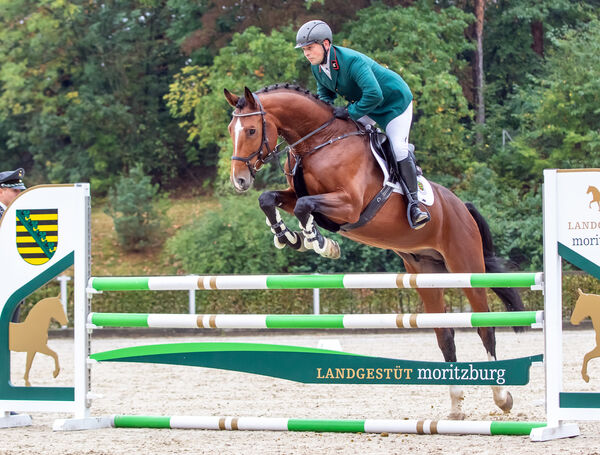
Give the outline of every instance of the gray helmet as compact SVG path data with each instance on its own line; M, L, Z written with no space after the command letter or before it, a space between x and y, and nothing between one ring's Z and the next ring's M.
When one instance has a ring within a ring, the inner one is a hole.
M330 27L324 22L320 20L312 20L301 26L297 34L295 48L299 48L314 43L321 43L327 39L331 44L332 40L332 32Z

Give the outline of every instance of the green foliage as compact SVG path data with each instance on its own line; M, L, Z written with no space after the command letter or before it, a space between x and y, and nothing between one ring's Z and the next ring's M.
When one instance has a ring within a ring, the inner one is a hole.
M181 230L167 242L168 251L174 255L185 271L189 273L239 274L266 273L311 273L399 271L403 270L400 258L390 251L377 249L358 244L338 235L331 234L340 244L342 252L342 259L335 261L325 259L312 252L299 253L288 248L278 250L273 244L273 236L265 223L265 216L258 205L256 192L248 194L221 199L221 207L217 210L205 214L190 226ZM297 230L297 220L286 215L284 219L291 230Z
M539 182L544 168L600 167L600 133L597 128L600 122L600 20L596 19L567 32L563 37L553 40L553 49L548 52L547 62L541 75L533 79L536 85L533 89L522 88L511 99L515 118L519 124L519 135L507 150L497 158L497 167L516 178Z
M160 203L164 201L164 196L160 197L158 193L158 186L151 183L150 177L144 174L140 165L131 170L128 177L120 177L117 183L109 192L109 204L106 211L113 219L118 240L122 248L128 251L138 251L148 247L155 247L163 238L163 232L165 212L165 207L159 208Z
M1 152L32 157L37 171L53 182L76 181L91 181L95 192L105 192L117 176L139 162L161 182L168 182L175 177L188 149L194 147L185 143L185 136L163 106L162 95L167 92L170 76L183 62L183 56L172 42L165 39L164 33L171 19L168 8L160 1L117 1L106 3L67 1L69 0L35 2L4 0L0 2L0 17L7 26L0 29L0 113L6 150Z
M447 175L459 177L472 158L470 146L471 138L468 128L472 117L457 76L467 64L464 54L473 48L463 34L473 17L453 7L435 11L425 0L407 8L398 7L390 8L380 3L357 12L357 20L346 24L347 37L342 44L363 52L401 75L407 82L414 96L414 122L411 132L411 140L415 142L420 163L430 176Z
M485 165L475 164L466 172L465 178L455 192L464 201L472 201L488 222L492 232L496 250L498 256L510 260L521 270L541 270L543 266L542 207L541 194L535 190L525 191L521 188L507 185L499 179L497 175Z

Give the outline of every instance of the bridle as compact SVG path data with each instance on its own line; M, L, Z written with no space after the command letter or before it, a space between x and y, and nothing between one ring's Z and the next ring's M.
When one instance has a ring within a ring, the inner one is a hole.
M335 115L319 127L292 144L288 145L282 150L279 148L286 142L279 142L271 151L266 131L266 122L265 117L266 113L258 96L253 93L253 96L260 110L247 113L232 113L232 117L245 117L257 115L261 115L262 127L262 138L261 143L257 151L245 157L231 156L232 160L244 162L248 168L252 178L255 178L256 172L261 168L263 164L269 163L272 159L277 158L279 154L286 152L288 156L289 163L291 153L294 157L296 163L291 173L284 172L284 174L293 176L301 161L300 157L291 152L295 146L303 142L332 124L336 119ZM307 154L311 154L332 143L350 136L357 135L362 135L366 133L358 127L358 131L348 133L330 140L311 149ZM263 157L263 148L266 148L266 153ZM282 167L280 161L276 160L280 167ZM256 159L253 164L251 162L256 156Z
M245 157L232 156L230 159L244 162L248 168L253 179L257 171L261 168L263 164L270 162L279 152L278 150L279 144L272 150L270 150L268 138L266 132L266 122L265 117L266 113L259 98L254 93L253 96L260 110L248 113L232 113L232 117L245 117L257 115L261 115L262 127L262 138L261 143L257 151L244 158ZM262 151L265 146L267 153L263 156ZM250 163L254 157L257 157L253 164Z

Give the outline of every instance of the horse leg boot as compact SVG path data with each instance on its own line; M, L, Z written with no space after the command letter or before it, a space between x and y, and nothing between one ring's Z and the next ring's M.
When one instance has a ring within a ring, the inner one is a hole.
M302 252L307 250L304 246L304 238L302 233L297 231L290 231L282 219L277 209L277 204L278 192L274 191L268 191L261 194L259 198L259 204L261 208L266 215L266 224L270 227L271 231L274 235L274 244L277 249L283 249L286 245L297 251Z
M417 183L416 168L414 161L410 155L397 163L400 178L405 184L407 203L407 215L410 226L414 229L419 229L425 225L430 219L430 215L427 211L423 211L419 208Z

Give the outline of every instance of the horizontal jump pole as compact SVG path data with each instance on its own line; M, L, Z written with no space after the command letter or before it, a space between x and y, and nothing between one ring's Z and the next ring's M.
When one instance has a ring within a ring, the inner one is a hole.
M355 420L309 419L200 416L174 416L170 417L152 416L116 415L111 418L111 425L116 428L154 428L177 429L226 430L259 431L339 432L362 433L440 434L453 435L529 435L532 429L547 426L542 422L488 421L424 420L397 420L377 419Z
M235 290L343 288L350 289L383 288L490 288L513 287L537 287L543 285L543 272L529 272L527 273L482 273L402 274L392 273L370 274L285 275L232 275L210 276L191 275L185 276L118 277L92 277L89 282L88 289L95 291L174 290Z
M161 328L211 328L234 329L386 329L409 328L453 328L531 326L543 323L543 311L523 311L517 312L455 313L404 314L386 314L280 315L215 315L163 314L131 313L89 313L88 324L90 328L101 327L138 327Z

